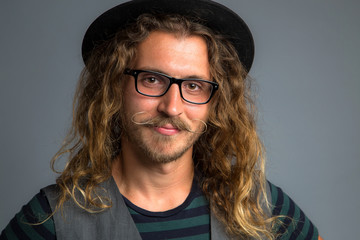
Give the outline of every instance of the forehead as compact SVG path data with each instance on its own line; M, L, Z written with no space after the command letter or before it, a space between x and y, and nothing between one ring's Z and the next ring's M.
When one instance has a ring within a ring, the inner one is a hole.
M195 35L186 36L160 31L154 31L149 34L149 36L137 46L137 52L134 67L138 69L159 71L178 78L183 78L191 75L195 75L205 79L210 79L210 69L208 57L208 51L206 42L202 37Z

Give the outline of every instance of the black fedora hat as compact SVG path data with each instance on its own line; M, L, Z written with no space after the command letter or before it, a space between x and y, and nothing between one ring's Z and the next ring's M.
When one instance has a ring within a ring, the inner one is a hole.
M110 39L120 29L135 21L138 16L145 13L155 13L178 14L197 18L201 20L202 24L210 28L215 32L223 35L233 44L244 67L249 71L253 62L254 54L254 42L250 31L246 24L238 15L228 8L216 2L208 0L133 0L119 5L112 8L101 15L90 25L85 34L82 45L82 55L85 62L97 44Z

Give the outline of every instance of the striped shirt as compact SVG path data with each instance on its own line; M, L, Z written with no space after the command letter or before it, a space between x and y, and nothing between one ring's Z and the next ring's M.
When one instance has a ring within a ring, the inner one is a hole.
M210 239L210 218L209 203L203 194L195 181L194 182L190 194L182 204L174 209L163 212L151 212L138 207L130 202L128 199L124 198L126 204L143 240L174 239L193 239L206 240Z
M306 216L302 210L297 206L293 200L278 187L269 182L272 200L273 208L272 212L273 216L285 216L280 218L282 223L276 226L275 232L281 236L277 239L295 239L318 240L318 230Z
M173 238L184 239L210 239L210 224L208 203L204 196L197 188L193 188L188 197L182 205L172 210L160 213L153 213L137 207L130 202L126 200L125 201L143 239L169 239ZM29 201L15 216L1 233L0 240L13 239L44 239L49 240L56 239L55 228L53 218L50 218L42 224L28 224L43 222L51 213L51 209L44 192L40 191L36 196ZM276 226L275 232L281 235L276 239L283 240L314 240L318 238L318 230L305 215L289 196L288 196L278 187L270 183L271 196L273 205L272 212L273 216L282 216L282 224Z

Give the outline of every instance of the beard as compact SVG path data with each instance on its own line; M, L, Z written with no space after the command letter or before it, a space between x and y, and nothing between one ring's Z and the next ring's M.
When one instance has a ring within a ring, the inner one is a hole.
M135 149L139 151L148 159L153 163L166 164L175 161L185 154L197 141L206 127L205 121L198 121L204 124L204 126L200 125L195 126L193 131L191 128L190 124L178 118L170 118L163 116L151 117L146 113L140 112L131 116L127 116L123 120L123 136L133 145ZM163 135L153 129L156 127L163 126L167 124L170 124L180 130L176 135Z

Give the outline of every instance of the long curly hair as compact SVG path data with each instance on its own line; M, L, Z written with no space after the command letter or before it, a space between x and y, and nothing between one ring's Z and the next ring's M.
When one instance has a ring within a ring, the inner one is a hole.
M136 22L125 29L119 31L114 37L95 48L87 60L79 81L74 101L72 128L59 152L54 156L51 162L52 168L55 172L55 162L65 154L69 154L67 164L56 181L61 190L57 209L61 209L65 201L72 199L82 208L90 212L98 212L111 207L111 199L107 199L98 188L99 184L110 178L112 162L121 150L122 117L124 70L130 68L137 54L137 45L145 39L152 31L159 30L182 36L196 35L202 37L206 40L212 79L219 84L219 89L212 100L207 130L194 145L194 159L195 167L201 175L200 182L203 191L210 203L211 209L225 226L228 233L235 236L260 238L264 236L270 239L274 238L271 230L274 219L268 216L263 206L267 206L264 153L263 146L258 136L256 126L256 112L251 89L251 81L241 63L233 46L222 36L205 27L200 20L174 15L156 15L144 14L138 18Z

